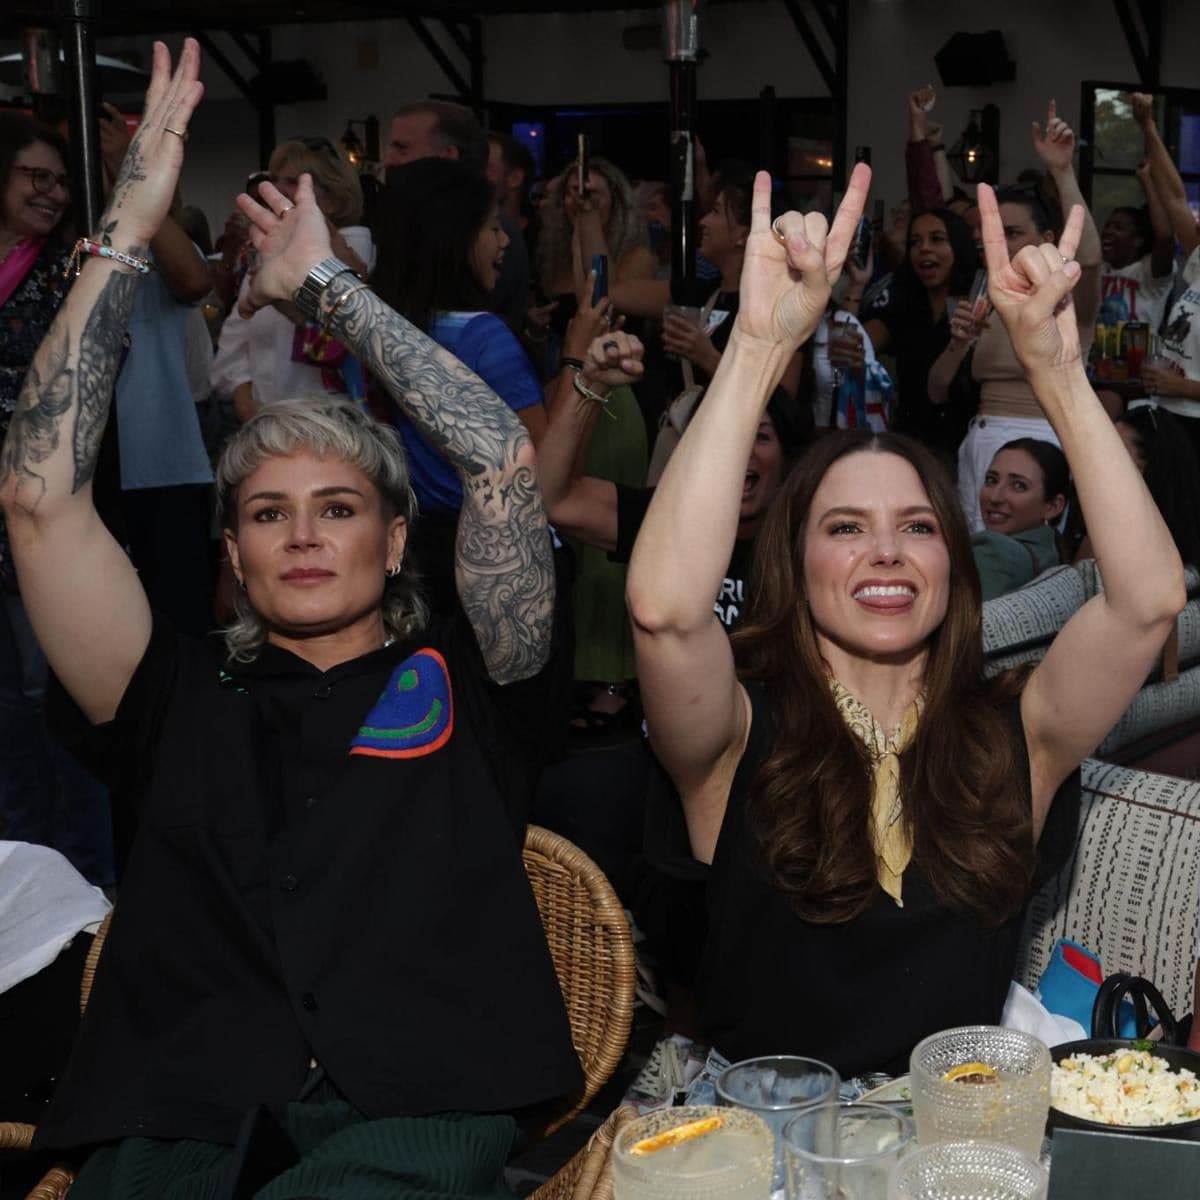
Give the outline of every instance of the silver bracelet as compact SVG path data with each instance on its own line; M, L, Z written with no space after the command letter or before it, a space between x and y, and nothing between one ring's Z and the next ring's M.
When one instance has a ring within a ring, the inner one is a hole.
M610 420L617 420L616 415L610 410L608 397L595 392L582 381L582 371L577 369L573 373L573 387L579 395L597 404Z

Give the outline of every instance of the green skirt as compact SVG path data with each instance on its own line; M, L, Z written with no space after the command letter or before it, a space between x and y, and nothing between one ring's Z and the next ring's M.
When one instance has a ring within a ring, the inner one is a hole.
M504 1167L514 1147L518 1129L513 1117L450 1113L433 1116L367 1120L342 1097L319 1068L313 1071L302 1098L287 1105L280 1119L301 1160L253 1194L260 1200L514 1200L503 1179ZM233 1148L194 1140L166 1141L136 1137L97 1150L88 1158L70 1192L71 1200L217 1200L228 1195Z
M605 551L575 543L577 566L572 598L575 639L575 679L583 681L618 682L634 678L637 673L625 599L626 565L610 562ZM645 426L637 401L630 387L617 387L610 394L608 409L617 419L613 421L600 414L594 426L585 467L586 474L631 487L644 487L648 462Z

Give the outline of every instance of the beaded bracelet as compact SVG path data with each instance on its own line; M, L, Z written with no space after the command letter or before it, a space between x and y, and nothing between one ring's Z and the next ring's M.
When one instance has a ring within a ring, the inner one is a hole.
M617 420L616 414L611 411L608 397L597 393L582 382L582 371L576 370L573 377L573 387L579 395L597 404L605 415L613 421Z
M76 241L71 255L64 270L64 277L78 276L82 268L82 257L96 257L108 259L116 263L127 266L144 275L154 269L153 263L149 260L119 251L112 247L86 238L80 238Z

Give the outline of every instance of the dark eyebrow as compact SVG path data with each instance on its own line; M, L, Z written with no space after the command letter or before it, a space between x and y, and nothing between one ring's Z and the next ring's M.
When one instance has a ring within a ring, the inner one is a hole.
M317 489L311 493L314 497L323 498L339 495L352 495L363 498L363 493L358 489L345 485L333 485ZM241 503L246 504L258 500L282 501L288 498L286 493L275 491L260 491L245 498Z
M821 517L822 521L832 516L850 516L864 518L869 515L867 509L843 506L828 509ZM937 516L935 510L929 505L916 505L907 507L899 511L899 516L904 517L925 514Z

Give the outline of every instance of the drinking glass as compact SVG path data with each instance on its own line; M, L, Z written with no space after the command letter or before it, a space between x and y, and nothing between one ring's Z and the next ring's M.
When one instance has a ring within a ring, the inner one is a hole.
M976 320L985 314L988 301L988 271L982 268L976 271L966 299L967 310Z
M986 1142L946 1142L920 1148L906 1157L894 1171L887 1196L889 1200L1044 1200L1048 1185L1048 1173L1032 1158L1010 1147Z
M791 1200L886 1200L889 1180L901 1157L915 1138L911 1120L893 1108L869 1103L814 1105L794 1118L784 1127L784 1143Z
M695 328L702 328L704 317L703 309L699 307L668 304L663 308L663 317L674 316L682 319ZM672 352L666 352L666 357L674 361L679 361L679 356Z
M918 1139L921 1144L974 1139L1006 1144L1035 1157L1039 1154L1048 1113L1051 1061L1049 1049L1038 1039L1021 1031L991 1026L972 1026L952 1029L927 1037L913 1050L910 1061L912 1097ZM984 1082L945 1079L949 1070L971 1063L986 1065L994 1074Z
M788 1122L801 1111L814 1104L827 1104L837 1100L841 1080L833 1067L818 1060L794 1056L767 1056L732 1064L719 1077L716 1086L718 1104L738 1107L756 1113L770 1128L775 1139L775 1158L772 1181L772 1193L780 1192L785 1184L785 1167L783 1151L783 1131Z
M628 1124L617 1136L612 1152L613 1200L768 1200L774 1156L774 1136L761 1117L745 1110L704 1106L688 1106L658 1110ZM720 1128L647 1153L633 1153L633 1148L645 1139L689 1123L712 1117L720 1117Z

